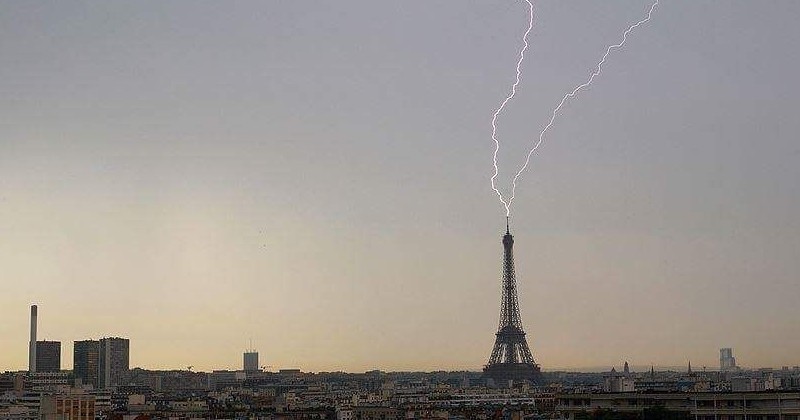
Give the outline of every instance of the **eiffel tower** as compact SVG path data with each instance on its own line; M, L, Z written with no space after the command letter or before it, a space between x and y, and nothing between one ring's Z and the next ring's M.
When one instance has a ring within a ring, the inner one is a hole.
M507 219L507 230L502 240L504 249L502 299L499 325L494 346L490 357L484 369L484 376L492 379L499 385L505 385L512 381L518 381L525 380L536 383L540 380L540 368L535 362L527 343L521 320L517 295L513 255L513 237L510 233Z

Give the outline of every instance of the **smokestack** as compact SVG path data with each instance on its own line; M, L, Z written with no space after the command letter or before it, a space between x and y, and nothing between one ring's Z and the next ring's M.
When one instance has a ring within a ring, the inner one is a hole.
M30 332L29 355L29 373L36 373L36 359L37 325L37 305L32 305L30 315Z

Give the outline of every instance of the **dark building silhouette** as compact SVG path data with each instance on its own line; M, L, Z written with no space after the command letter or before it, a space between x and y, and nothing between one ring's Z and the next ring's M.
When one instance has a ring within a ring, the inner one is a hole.
M527 380L535 383L539 381L541 375L539 366L535 362L528 346L519 311L513 255L513 237L510 233L507 221L507 230L502 240L504 251L501 308L499 325L494 346L488 362L484 369L484 375L494 380L498 385L505 386L511 381Z
M61 352L61 343L57 341L36 341L35 360L36 360L35 364L36 372L60 372Z
M254 372L259 370L258 359L258 352L254 350L250 350L243 353L243 370L247 372Z
M98 387L103 388L110 388L124 383L124 380L129 370L129 340L124 338L113 337L109 338L104 338L99 340L98 351Z
M99 354L99 341L95 340L83 340L81 341L74 341L73 364L73 372L76 379L80 379L82 384L90 384L94 386L98 386Z
M734 358L733 353L733 348L720 348L720 371L729 371L737 369L735 356Z

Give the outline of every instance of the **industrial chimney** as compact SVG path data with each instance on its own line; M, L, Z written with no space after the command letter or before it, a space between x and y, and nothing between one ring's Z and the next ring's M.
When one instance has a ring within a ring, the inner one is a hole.
M37 326L37 305L32 305L30 315L30 331L29 354L29 373L36 373L36 360Z

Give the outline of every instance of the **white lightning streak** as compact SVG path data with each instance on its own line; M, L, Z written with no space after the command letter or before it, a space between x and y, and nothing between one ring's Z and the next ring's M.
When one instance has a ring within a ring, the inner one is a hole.
M510 216L510 209L511 199L507 204L502 194L496 187L495 182L499 172L497 160L497 156L499 149L499 142L496 136L497 128L496 122L499 115L503 110L509 101L515 96L517 88L521 80L521 67L525 57L525 53L529 46L528 37L533 27L534 17L534 6L530 0L523 0L529 5L529 22L528 27L522 38L524 45L520 51L519 55L519 59L516 66L516 79L512 86L509 94L495 111L493 115L491 123L492 127L492 132L491 137L495 144L493 159L494 173L491 179L491 184L492 188L496 193L506 209L506 216Z
M594 78L600 74L603 65L612 50L620 48L624 45L630 32L636 28L650 20L652 13L660 0L655 0L648 12L646 17L628 28L623 34L622 41L608 47L605 53L594 71L586 82L578 86L569 93L564 96L559 104L553 111L552 115L548 123L541 132L538 139L527 155L525 162L513 178L512 183L512 191L511 196L507 203L501 199L507 210L507 216L511 205L515 196L516 184L518 179L529 164L532 155L539 147L542 143L546 133L553 125L556 118L567 99L574 97L578 92L587 87L593 82Z

